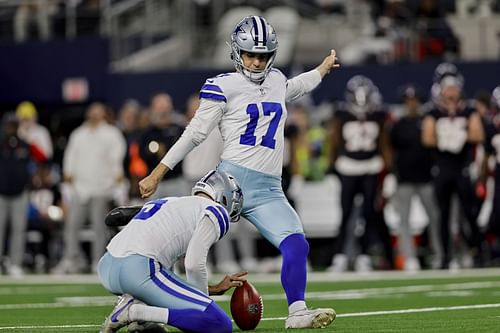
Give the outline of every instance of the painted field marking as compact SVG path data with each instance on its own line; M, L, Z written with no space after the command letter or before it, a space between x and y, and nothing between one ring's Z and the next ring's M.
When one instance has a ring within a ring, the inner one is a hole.
M420 308L382 311L377 311L353 313L337 314L338 318L371 316L383 315L400 314L419 313L443 311L450 311L463 310L493 308L500 308L500 303L494 303L492 304L487 304L465 305L461 306L439 307ZM77 325L62 325L40 326L18 326L0 327L0 330L15 330L38 329L47 329L70 328L89 328L100 327L100 325L86 325L81 324ZM287 317L274 317L270 318L263 318L262 321L272 321L285 320Z
M482 282L458 283L449 284L423 285L396 287L355 289L335 291L309 292L305 295L307 299L327 300L358 299L362 299L371 297L394 296L395 294L410 293L430 293L429 296L435 296L431 292L460 291L468 291L476 289L495 288L500 288L500 282L492 281L486 281ZM10 304L0 304L0 310L25 309L48 308L76 307L97 306L107 306L113 304L116 298L113 296L98 296L94 297L61 297L55 298L56 302L50 303ZM285 299L285 295L281 293L279 294L268 294L262 295L264 300L278 300ZM226 295L212 297L218 302L224 302L229 301L231 296ZM27 286L23 291L28 292Z
M0 327L0 330L19 330L38 329L58 329L79 328L92 328L101 327L101 325L91 325L79 324L77 325L61 325L41 326L16 326L4 327Z
M500 303L495 303L491 304L486 304L466 305L460 306L438 307L421 308L405 309L398 310L376 311L366 312L337 314L337 318L357 317L370 316L385 315L398 314L421 313L429 312L448 311L475 309L500 308ZM278 317L274 318L262 318L262 320L266 321L285 320L287 317Z

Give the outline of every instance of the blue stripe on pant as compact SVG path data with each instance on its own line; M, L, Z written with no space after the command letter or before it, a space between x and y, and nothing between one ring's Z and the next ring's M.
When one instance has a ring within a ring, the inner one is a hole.
M209 297L184 281L152 259L139 255L116 258L107 253L100 259L98 270L99 276L105 288L111 292L117 294L128 293L149 305L174 309L190 309L205 310L209 304L213 302Z

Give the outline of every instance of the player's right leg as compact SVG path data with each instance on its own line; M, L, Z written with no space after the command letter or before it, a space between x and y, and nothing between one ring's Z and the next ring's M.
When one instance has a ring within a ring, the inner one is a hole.
M126 315L114 316L119 319L123 318L121 327L136 321L155 322L174 326L184 331L216 333L232 331L232 324L230 319L221 308L206 295L179 278L152 259L138 255L134 255L124 258L114 258L107 253L100 261L98 270L100 279L107 290L116 294L126 294L133 295L134 299L141 300L130 303L122 312L127 312ZM114 315L114 311L110 317Z

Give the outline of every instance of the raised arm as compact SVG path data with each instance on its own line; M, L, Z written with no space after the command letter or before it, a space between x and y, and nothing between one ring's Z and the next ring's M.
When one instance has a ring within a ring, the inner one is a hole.
M337 61L336 52L332 48L330 55L327 56L319 66L312 70L301 74L287 81L286 99L288 103L310 92L318 86L324 76L329 73L333 69L340 67L340 65Z
M165 155L160 162L151 172L151 173L139 182L139 186L142 198L146 198L150 196L155 192L158 185L167 172L175 167L191 150L205 140L205 139L218 123L222 115L222 111L225 103L206 99L202 99L200 105L195 115L178 140Z

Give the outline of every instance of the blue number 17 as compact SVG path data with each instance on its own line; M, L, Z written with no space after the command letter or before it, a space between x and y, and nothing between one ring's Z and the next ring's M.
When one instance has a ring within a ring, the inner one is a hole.
M262 102L262 107L264 116L269 116L274 113L266 133L262 138L261 145L269 148L274 149L276 143L275 136L283 111L280 103L272 102ZM256 139L255 132L259 116L258 104L249 104L246 111L250 118L245 131L240 137L240 144L255 146L256 144Z

